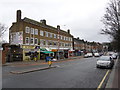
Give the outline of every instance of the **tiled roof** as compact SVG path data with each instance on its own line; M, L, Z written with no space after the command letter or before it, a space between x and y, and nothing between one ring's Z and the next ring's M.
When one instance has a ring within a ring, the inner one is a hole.
M23 19L22 20L22 21L27 22L31 24L32 24L46 28L51 29L57 31L57 28L54 27L49 25L44 25L40 22L30 19L26 17ZM60 32L67 34L69 33L63 30L60 30ZM70 35L72 36L71 33Z

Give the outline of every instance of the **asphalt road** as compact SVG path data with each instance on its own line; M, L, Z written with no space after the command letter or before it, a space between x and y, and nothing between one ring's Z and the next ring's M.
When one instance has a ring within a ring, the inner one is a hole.
M60 67L45 70L32 72L23 74L14 74L8 73L12 70L16 70L18 68L16 67L7 66L3 67L3 74L2 79L3 77L2 83L2 87L5 88L97 88L108 70L109 69L100 69L96 68L96 58L92 57L93 58L83 58L81 59L68 61L64 62L55 63L52 65L57 65ZM107 77L102 85L102 88L104 88L106 84L107 80L109 77L109 75L107 75ZM38 67L40 66L35 66ZM23 66L22 68L24 68Z

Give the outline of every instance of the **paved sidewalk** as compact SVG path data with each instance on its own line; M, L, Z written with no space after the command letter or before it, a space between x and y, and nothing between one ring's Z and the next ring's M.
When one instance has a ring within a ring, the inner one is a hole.
M119 90L120 90L120 77L119 79L120 71L120 59L117 59L115 64L113 68L107 83L106 88L111 88L109 89L114 90L115 89L116 90L116 89Z
M71 57L67 59L63 59L52 62L53 64L52 65L50 68L47 61L46 63L45 60L38 60L37 62L33 61L28 61L14 62L7 63L2 66L8 66L12 67L10 71L9 72L13 74L22 74L36 71L44 70L53 68L60 67L53 63L61 62L69 61L72 60L72 61L76 59L81 59L82 57L83 56L79 56L75 57Z
M36 65L47 64L49 63L44 60L39 60L35 62L36 61L32 60L30 61L20 61L12 62L8 62L5 64L2 65L5 66L21 66L19 65L25 66ZM55 61L52 62L54 63L64 61L66 61L76 59L80 59L84 57L82 56L76 56L74 57L70 57L66 59L62 59Z

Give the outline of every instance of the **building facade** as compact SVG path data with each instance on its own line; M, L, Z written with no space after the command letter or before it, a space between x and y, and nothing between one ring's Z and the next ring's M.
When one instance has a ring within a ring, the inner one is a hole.
M102 52L103 51L103 45L99 43L96 43L96 42L88 42L88 41L84 41L84 40L79 39L79 37L78 38L75 38L73 40L74 41L74 45L73 46L74 46L74 49L75 51L74 51L75 55L83 55L83 53L86 54L87 52L93 52L94 53L94 52ZM81 53L81 54L78 53ZM81 51L83 51L81 52ZM84 52L82 53L82 52Z
M10 45L19 45L22 47L20 48L26 49L25 52L28 48L28 50L35 48L36 46L40 46L41 48L45 48L50 51L55 51L53 52L60 50L58 51L67 50L72 50L73 48L73 37L70 33L70 30L67 31L61 30L59 25L56 26L58 27L54 27L46 24L46 20L40 20L40 22L30 19L25 17L26 18L21 19L21 10L17 10L16 20L17 21L13 23L9 30L9 39Z

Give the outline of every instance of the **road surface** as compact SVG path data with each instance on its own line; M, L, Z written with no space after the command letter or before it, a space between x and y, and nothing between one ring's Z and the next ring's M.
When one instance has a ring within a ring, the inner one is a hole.
M106 74L106 72L110 69L100 69L96 68L96 58L94 57L90 58L85 58L73 60L63 62L55 63L52 65L56 65L59 67L45 70L32 72L28 73L20 74L14 74L8 73L12 70L20 69L25 68L29 68L31 67L22 66L24 67L10 66L4 66L3 69L3 77L2 87L5 88L99 88L97 87L101 84L100 88L104 88L109 77L110 71L109 73L106 77L104 81L104 82L101 83L101 82ZM36 67L40 67L38 66L33 66Z

